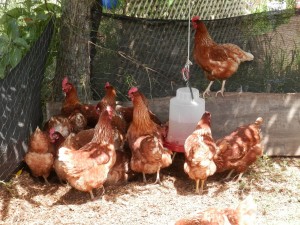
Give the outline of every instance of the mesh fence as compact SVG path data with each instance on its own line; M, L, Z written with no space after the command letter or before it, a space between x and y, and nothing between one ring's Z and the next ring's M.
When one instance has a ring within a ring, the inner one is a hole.
M2 80L0 80L0 90L1 94L0 109L0 180L7 180L13 172L21 163L27 148L27 141L30 134L41 122L42 116L42 111L40 101L40 95L41 85L44 73L45 65L47 57L48 49L51 39L53 31L53 20L51 20L41 36L28 53L14 69Z
M188 53L188 20L176 20L167 13L159 17L155 14L145 13L150 19L139 19L109 14L105 14L101 23L99 39L98 52L94 62L95 74L93 74L92 85L96 100L103 96L103 86L107 80L119 89L120 100L126 99L125 95L130 87L134 85L139 87L148 97L162 97L175 94L176 89L185 85L180 72L186 62ZM230 78L226 85L226 91L233 91L264 92L299 92L300 88L300 29L300 15L299 10L284 10L239 16L204 21L213 39L219 43L233 43L254 54L255 60L241 64L237 73ZM202 92L207 87L208 83L201 69L195 64L191 66L191 84ZM199 2L198 6L194 8L192 15L202 15L202 7L209 8L207 1ZM241 11L237 3L229 15L238 15ZM220 83L215 82L212 88L213 92L220 89ZM193 48L194 31L191 29L191 37L190 52ZM215 16L220 18L224 15L220 12ZM178 18L183 18L181 13L177 12ZM189 16L185 7L184 16ZM204 17L209 17L209 14L204 14ZM191 53L190 60L194 61ZM134 9L132 14L137 14ZM166 19L161 19L166 15Z

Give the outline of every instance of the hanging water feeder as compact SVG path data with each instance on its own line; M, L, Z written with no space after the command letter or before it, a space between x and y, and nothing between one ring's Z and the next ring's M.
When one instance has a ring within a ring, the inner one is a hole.
M169 119L169 128L166 142L163 144L168 148L173 151L178 152L184 152L184 143L186 139L194 130L201 117L205 111L205 103L204 99L199 97L199 90L194 88L185 87L177 89L175 97L171 98L170 102ZM192 95L190 94L192 90ZM191 97L194 96L194 99Z
M102 4L105 9L114 9L116 8L118 4L118 0L102 0Z
M184 144L186 139L195 129L198 122L205 111L205 103L204 99L199 97L199 90L191 87L189 81L190 76L189 72L190 72L189 68L192 63L189 59L190 55L190 38L191 30L190 32L191 9L191 5L189 0L189 9L188 32L187 60L182 72L182 76L185 82L187 87L177 89L176 93L176 97L171 98L170 102L169 117L169 125L168 134L164 146L171 150L175 152L184 152Z

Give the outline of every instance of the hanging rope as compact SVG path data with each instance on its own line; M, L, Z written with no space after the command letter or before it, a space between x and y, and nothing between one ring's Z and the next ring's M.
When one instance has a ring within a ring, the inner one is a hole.
M188 5L189 3L188 12L189 10L188 26L188 51L187 60L185 65L181 72L182 72L182 76L184 80L185 81L187 86L190 90L192 100L194 100L194 98L193 94L192 89L189 82L190 74L189 75L190 69L190 65L192 65L192 62L190 60L190 36L191 30L190 30L191 12L191 5L190 0L189 0Z

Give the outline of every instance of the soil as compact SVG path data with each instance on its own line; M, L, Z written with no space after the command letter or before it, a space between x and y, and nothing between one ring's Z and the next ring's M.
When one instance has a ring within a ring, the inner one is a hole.
M15 176L10 182L0 184L0 224L89 224L116 225L120 224L141 225L172 224L181 217L204 210L209 207L223 208L227 207L236 208L240 201L250 194L257 204L256 224L271 225L300 224L300 158L276 158L262 157L247 171L239 182L233 180L226 182L221 180L228 174L217 174L208 178L203 195L195 194L195 182L186 175L183 170L183 164L184 158L182 154L177 154L173 163L170 167L161 170L162 185L154 184L155 175L147 175L148 183L142 183L142 176L138 176L135 180L118 186L107 186L104 190L95 190L96 199L92 201L89 194L78 191L67 185L60 184L54 174L49 178L50 185L45 184L42 179L33 178L25 167L20 174Z

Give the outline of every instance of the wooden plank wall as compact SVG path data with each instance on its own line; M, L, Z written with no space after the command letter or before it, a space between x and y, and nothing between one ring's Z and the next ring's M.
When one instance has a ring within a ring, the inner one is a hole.
M224 97L210 97L205 100L206 110L212 113L212 132L215 139L217 139L228 134L238 126L245 124L251 123L256 120L257 117L262 117L264 121L262 128L264 150L265 154L272 156L300 156L300 93L283 94L265 93L232 93L226 92ZM169 113L169 102L171 97L166 97L149 100L149 105L152 111L158 115L162 121L168 121ZM61 105L60 103L47 103L47 108L46 113L47 119L51 115L58 113ZM131 102L124 102L123 105L131 105ZM215 96L213 92L211 96Z

